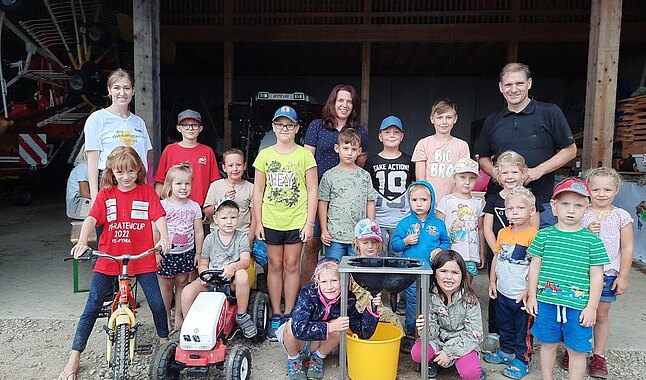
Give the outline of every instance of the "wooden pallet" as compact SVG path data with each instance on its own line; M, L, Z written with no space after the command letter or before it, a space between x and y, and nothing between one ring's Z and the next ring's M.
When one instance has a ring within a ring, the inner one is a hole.
M622 157L626 157L632 154L646 153L646 95L637 97L629 98L620 101L617 107L617 111L620 115L617 119L615 125L615 134L614 141L621 143Z

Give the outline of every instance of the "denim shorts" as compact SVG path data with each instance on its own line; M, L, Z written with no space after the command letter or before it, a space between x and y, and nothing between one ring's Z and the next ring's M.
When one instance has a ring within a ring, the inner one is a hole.
M608 303L616 301L617 298L616 289L614 290L611 289L613 284L617 277L618 276L604 275L603 278L603 287L600 299L600 302L608 302Z
M342 243L331 241L330 245L325 247L325 258L333 259L340 263L342 257L347 256L356 256L356 253L353 248L351 244Z
M563 342L566 347L578 352L586 353L592 350L593 327L582 327L579 320L582 310L578 310L546 303L538 301L538 313L534 324L531 331L535 338L546 344L551 344Z
M468 275L469 273L472 277L476 277L478 272L478 263L477 263L473 261L465 261L465 264Z

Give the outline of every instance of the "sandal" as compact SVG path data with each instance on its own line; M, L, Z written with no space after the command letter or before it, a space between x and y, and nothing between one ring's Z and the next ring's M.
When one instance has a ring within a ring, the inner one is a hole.
M58 380L76 380L77 378L78 370L79 372L80 367L68 373L65 372L65 369L63 369L60 373L58 377Z

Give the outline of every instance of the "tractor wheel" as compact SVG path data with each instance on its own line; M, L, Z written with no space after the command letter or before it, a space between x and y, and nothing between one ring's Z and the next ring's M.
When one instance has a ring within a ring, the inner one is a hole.
M14 198L15 202L22 206L26 206L30 204L33 199L33 195L32 191L30 187L25 185L17 187L14 191Z
M257 335L251 338L252 342L257 343L264 341L265 339L268 323L269 325L269 314L268 297L265 293L257 292L253 296L251 306L251 317L257 329Z
M225 380L249 380L251 373L251 354L249 348L242 346L234 346L231 350L227 352L224 369L225 375Z
M179 367L174 366L177 343L171 341L170 343L160 346L155 352L155 353L151 359L149 367L149 379L154 380L173 380L179 378Z
M117 326L116 334L113 346L111 363L113 372L113 380L124 380L128 378L129 354L129 329L127 324L122 324Z

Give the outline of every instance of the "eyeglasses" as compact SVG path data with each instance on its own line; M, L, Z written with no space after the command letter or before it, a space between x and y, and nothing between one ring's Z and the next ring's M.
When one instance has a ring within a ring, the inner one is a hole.
M192 124L177 124L185 130L196 130L202 125L200 124L190 123Z
M274 122L272 123L274 127L278 128L279 131L281 131L284 129L288 131L291 131L295 129L298 125L299 124L284 124L282 123Z

